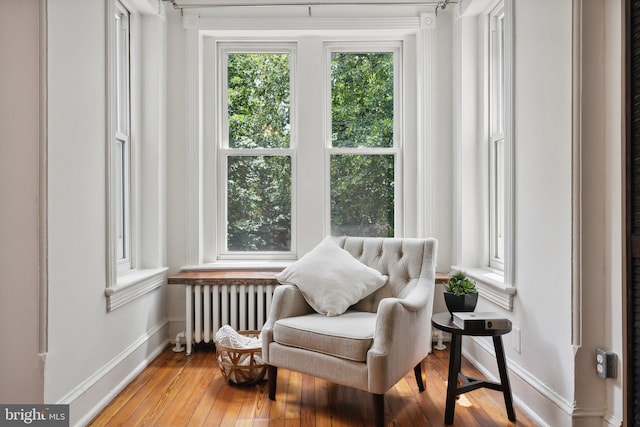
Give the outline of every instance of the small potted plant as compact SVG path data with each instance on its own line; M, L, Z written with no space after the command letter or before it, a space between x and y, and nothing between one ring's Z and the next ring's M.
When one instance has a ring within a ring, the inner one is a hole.
M447 307L453 319L453 312L469 312L474 311L477 303L478 294L475 282L469 278L465 272L460 271L453 274L444 288L444 296Z

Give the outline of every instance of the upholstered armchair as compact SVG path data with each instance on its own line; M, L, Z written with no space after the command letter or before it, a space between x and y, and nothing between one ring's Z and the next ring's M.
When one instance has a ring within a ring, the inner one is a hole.
M296 285L288 284L279 285L274 292L271 310L262 332L262 357L268 365L269 396L271 400L276 400L277 367L285 368L372 393L376 425L384 426L384 393L392 387L413 367L419 391L424 391L422 362L431 349L431 330L430 321L433 305L437 243L436 239L342 237L333 239L340 248L345 250L361 263L384 276L382 287L352 305L341 315L320 313L310 305L308 292ZM319 270L319 278L331 276L331 261ZM313 293L322 293L322 284L313 286ZM301 268L303 273L311 267L306 265Z

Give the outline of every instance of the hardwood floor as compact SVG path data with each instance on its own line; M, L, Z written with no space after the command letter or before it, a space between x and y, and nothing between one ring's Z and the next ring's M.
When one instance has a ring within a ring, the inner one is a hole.
M371 394L284 369L279 369L278 376L277 401L269 401L266 381L254 386L229 385L219 371L212 346L198 346L191 356L172 352L170 346L121 392L92 422L89 426L158 426L171 427L194 426L293 426L308 427L373 426L373 402ZM444 426L444 416L449 349L430 354L425 361L425 392L419 393L412 370L385 395L385 425L390 426ZM460 396L456 404L454 426L536 426L516 407L517 422L511 422L507 419L502 392L480 389ZM482 379L479 372L463 359L462 371L467 375Z

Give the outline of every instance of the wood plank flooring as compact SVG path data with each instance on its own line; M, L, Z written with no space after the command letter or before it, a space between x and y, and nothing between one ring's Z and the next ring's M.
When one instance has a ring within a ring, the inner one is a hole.
M371 394L285 369L279 369L278 376L277 401L269 401L266 381L254 386L229 385L219 371L212 346L197 346L193 355L187 356L183 353L173 353L170 346L123 390L92 422L89 426L152 426L157 427L209 426L332 427L373 426L373 403ZM385 425L390 426L444 426L444 416L449 349L430 354L425 361L425 392L419 393L412 370L385 395ZM507 419L502 392L480 389L460 396L456 405L454 426L473 427L482 426L536 426L516 407L517 422L511 422ZM469 376L483 378L479 372L463 359L462 371Z

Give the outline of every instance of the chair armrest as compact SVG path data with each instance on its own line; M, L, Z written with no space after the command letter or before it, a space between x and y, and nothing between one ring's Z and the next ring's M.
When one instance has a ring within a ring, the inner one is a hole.
M421 277L409 293L403 298L398 300L408 311L416 311L429 306L434 297L435 283L432 281L422 278Z
M291 285L277 285L274 291L270 311L267 319L261 331L262 349L262 358L268 364L268 346L273 340L273 327L277 320L284 318L298 316L308 314L315 312L311 306L306 301L298 288Z
M378 307L374 340L367 356L367 360L369 375L369 391L373 393L384 393L428 354L431 336L431 304L427 304L423 301L418 305L416 300L409 296L403 299L393 298L386 298L381 301ZM427 299L434 297L427 294Z

